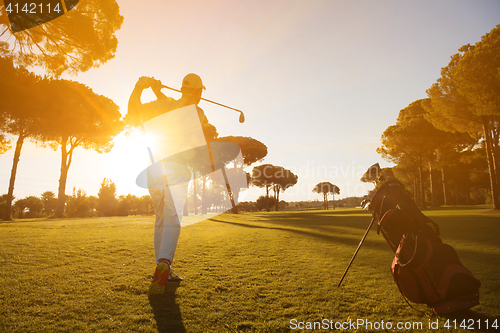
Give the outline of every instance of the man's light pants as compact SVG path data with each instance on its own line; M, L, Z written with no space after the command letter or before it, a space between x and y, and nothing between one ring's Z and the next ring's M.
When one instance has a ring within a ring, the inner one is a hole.
M191 172L184 165L162 161L154 165L148 172L147 176L149 192L152 199L156 216L154 234L154 244L156 261L158 264L160 259L168 259L172 263L176 249L181 227L181 220L183 213L183 209L187 198L188 186L191 176Z

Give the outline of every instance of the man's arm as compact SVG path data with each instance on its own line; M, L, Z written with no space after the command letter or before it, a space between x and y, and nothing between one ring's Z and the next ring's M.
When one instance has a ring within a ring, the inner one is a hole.
M151 85L151 89L152 89L158 101L159 100L170 99L166 95L161 92L162 85L160 80L156 80L152 79L154 80Z
M128 111L126 119L127 122L134 126L137 126L143 122L146 115L144 114L146 110L145 111L144 105L141 101L141 96L144 89L151 87L157 98L157 100L167 99L169 98L160 91L162 86L160 81L153 78L143 76L139 78L129 99L128 107Z
M138 126L142 122L141 113L141 109L142 105L141 99L142 91L150 86L148 77L140 77L135 86L133 90L129 99L128 108L128 112L126 118L127 122L134 126Z

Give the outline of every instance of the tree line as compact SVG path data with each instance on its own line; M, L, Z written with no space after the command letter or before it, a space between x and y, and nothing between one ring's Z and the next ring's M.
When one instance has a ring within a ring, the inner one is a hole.
M233 197L238 201L240 191L246 189L250 186L254 186L266 189L266 195L261 196L254 202L241 202L230 210L234 213L241 211L256 211L265 210L270 211L272 207L275 211L285 208L287 204L283 201L279 201L279 195L296 184L299 177L289 170L283 167L270 164L263 164L253 168L251 173L246 172L247 186L239 188L231 185L231 190ZM184 209L184 215L195 214L205 214L211 212L222 212L227 210L228 194L223 185L212 182L207 178L203 177L193 180L189 188L187 200ZM243 166L249 166L254 162L262 160L267 154L267 147L262 143L252 138L231 136L219 138L215 141L236 143L240 146L243 157ZM240 172L236 166L227 170L228 176L233 172Z
M88 195L81 189L73 188L72 195L68 196L65 206L65 216L70 217L122 216L135 215L149 215L153 213L153 203L149 195L138 197L132 194L116 196L116 186L110 179L104 179L97 196ZM12 206L12 215L17 218L28 218L53 217L56 211L58 199L53 191L44 191L40 197L35 196L31 196L21 199L15 200ZM6 208L7 195L3 194L0 198L0 213L4 213Z
M441 76L426 92L428 97L413 102L400 111L395 125L389 126L381 136L381 146L376 150L384 159L397 165L391 170L412 192L415 200L421 207L454 204L472 204L489 203L496 209L500 209L499 199L500 173L499 165L500 111L500 26L499 24L474 45L464 45L451 58L449 64L441 69Z

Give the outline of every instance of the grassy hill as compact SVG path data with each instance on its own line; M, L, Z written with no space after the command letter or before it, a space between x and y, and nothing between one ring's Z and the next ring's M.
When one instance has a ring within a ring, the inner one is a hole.
M0 331L5 332L109 332L287 332L311 323L360 322L403 324L421 323L424 332L436 320L442 332L449 332L443 327L447 321L453 331L471 331L460 327L461 323L478 331L494 331L491 326L500 316L500 215L489 212L484 207L464 208L425 211L440 227L443 241L456 249L462 262L481 282L481 305L449 317L429 317L430 311L424 305L413 305L425 314L414 310L406 304L391 277L390 268L393 254L383 238L372 229L340 289L336 286L370 221L370 215L360 210L351 210L225 214L182 228L173 269L187 280L179 285L168 285L165 295L149 299L146 293L154 267L153 242L153 217L135 217L47 220L22 220L0 223ZM361 324L358 331L371 331Z

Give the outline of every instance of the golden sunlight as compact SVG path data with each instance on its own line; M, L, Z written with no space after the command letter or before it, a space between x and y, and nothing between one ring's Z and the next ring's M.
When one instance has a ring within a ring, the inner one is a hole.
M148 147L154 150L154 138L138 129L135 129L126 133L120 133L114 140L114 146L111 151L103 156L104 171L107 177L116 184L118 193L142 194L148 193L136 185L136 179L139 174L151 164L148 151Z

